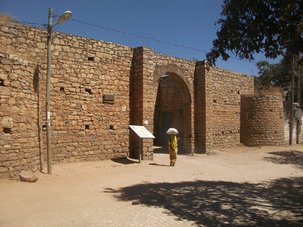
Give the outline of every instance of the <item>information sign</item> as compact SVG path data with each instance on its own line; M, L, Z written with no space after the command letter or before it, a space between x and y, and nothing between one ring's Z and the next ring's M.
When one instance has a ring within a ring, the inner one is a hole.
M154 139L155 137L143 126L133 125L129 125L130 128L141 138L149 138Z

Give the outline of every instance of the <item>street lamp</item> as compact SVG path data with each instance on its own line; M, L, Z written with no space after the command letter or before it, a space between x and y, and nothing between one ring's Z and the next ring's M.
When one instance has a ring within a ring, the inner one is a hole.
M61 24L70 19L72 15L72 11L65 11L59 18L55 24L52 24L53 13L53 9L51 6L49 9L48 22L47 29L48 33L47 40L47 69L46 90L46 134L47 146L46 144L47 150L47 173L50 174L52 173L51 162L51 128L50 121L51 123L50 117L51 119L50 104L50 90L51 70L51 51L52 35L52 31L53 27L59 24Z

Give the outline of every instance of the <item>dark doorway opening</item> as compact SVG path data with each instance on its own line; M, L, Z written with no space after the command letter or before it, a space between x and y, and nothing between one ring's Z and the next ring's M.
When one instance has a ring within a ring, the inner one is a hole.
M154 136L155 134L154 146L158 148L153 150L155 152L159 151L162 152L167 148L168 142L168 136L165 132L170 128L176 128L179 132L178 137L178 141L179 153L189 153L190 145L191 122L190 99L188 89L185 83L182 78L175 74L166 74L161 76L158 87L157 96L154 115Z

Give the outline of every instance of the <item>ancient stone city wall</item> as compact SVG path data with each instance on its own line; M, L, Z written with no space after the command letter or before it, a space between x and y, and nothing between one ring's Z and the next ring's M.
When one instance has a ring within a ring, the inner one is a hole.
M143 70L134 72L133 88L136 88L134 92L130 92L136 94L131 99L136 106L132 112L132 121L143 124L151 131L157 135L166 139L167 137L164 132L166 132L167 128L160 128L162 134L160 135L157 131L160 121L157 117L158 106L157 99L158 93L161 89L159 91L159 83L161 87L162 76L168 75L173 82L186 97L182 100L178 100L174 97L170 98L167 96L164 103L161 104L163 109L159 110L163 112L167 111L170 105L170 110L172 110L173 102L178 102L178 105L183 113L184 119L180 126L183 128L182 135L184 145L184 149L183 153L191 153L193 141L191 136L194 122L192 121L193 111L192 92L193 94L193 79L195 67L195 63L193 62L182 59L155 53L150 49L146 48L135 48L134 57L133 61L137 63L142 61L141 68ZM173 108L176 110L177 106Z
M252 77L249 77L242 74L233 73L222 69L210 68L206 71L206 81L205 85L206 93L206 132L208 147L211 148L216 148L240 144L240 118L241 96L251 94L249 95L254 95L254 82Z
M182 121L175 122L181 132L182 153L203 152L216 148L240 144L240 117L241 95L253 95L253 78L221 69L209 67L206 62L195 62L155 53L149 48L134 48L55 32L52 48L51 110L52 146L53 162L102 160L128 156L138 157L138 150L142 149L144 159L153 159L153 139L147 139L142 142L128 129L129 124L144 125L151 132L165 139L164 127L161 118L171 111L178 112L177 119L182 115ZM45 30L1 21L0 26L0 129L0 178L14 177L22 170L38 170L45 164L46 156L45 120L46 48L47 35Z
M52 54L51 105L52 150L53 162L69 161L100 160L126 156L129 146L128 142L129 108L129 94L130 72L133 52L131 48L114 44L58 33L54 33ZM0 134L0 177L7 177L15 175L21 170L37 170L40 166L40 156L45 161L45 89L46 67L46 43L47 35L44 30L7 22L1 23L0 44L0 77L1 111L0 119L2 132Z
M283 103L282 96L264 95L259 95L257 96L242 96L241 101L242 102L241 109L241 142L245 145L249 146L268 145L279 145L284 144L284 126Z

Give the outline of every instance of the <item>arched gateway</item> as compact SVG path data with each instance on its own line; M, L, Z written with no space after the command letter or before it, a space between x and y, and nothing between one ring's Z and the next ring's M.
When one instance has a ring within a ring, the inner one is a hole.
M210 149L218 147L229 146L233 144L239 144L240 140L240 96L247 94L253 94L253 78L215 68L209 67L206 62L195 62L156 53L150 49L140 47L134 49L132 61L130 84L130 124L139 125L143 125L156 136L155 140L149 139L145 139L142 144L140 140L130 133L129 145L131 157L136 157L142 145L143 151L143 159L153 159L154 145L162 146L166 147L167 139L165 132L170 127L176 127L180 132L180 152L186 154L198 152L203 153Z
M194 140L192 135L194 135L193 120L193 113L194 107L193 96L193 84L195 72L195 62L192 62L155 53L151 49L143 48L135 48L134 53L131 75L130 98L130 124L143 125L156 136L155 140L145 140L143 143L143 159L152 159L153 147L155 145L163 147L167 146L167 137L166 132L169 127L174 127L178 129L180 138L179 146L180 152L185 154L192 153ZM130 156L137 157L140 141L130 132Z
M167 147L167 137L166 133L167 129L172 127L177 129L179 132L178 136L179 138L179 153L190 153L190 149L191 147L190 143L191 131L191 98L186 84L182 78L178 75L174 73L168 72L160 76L158 80L158 87L156 101L154 111L154 134L155 136L154 145L162 147Z

